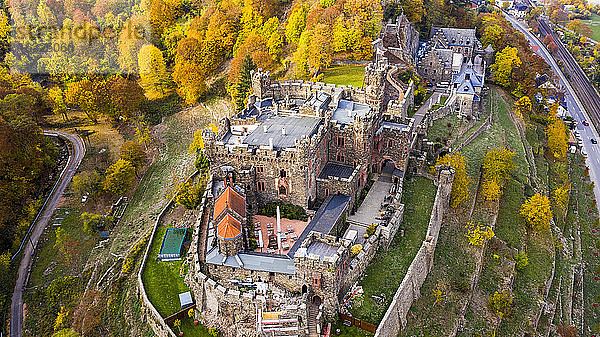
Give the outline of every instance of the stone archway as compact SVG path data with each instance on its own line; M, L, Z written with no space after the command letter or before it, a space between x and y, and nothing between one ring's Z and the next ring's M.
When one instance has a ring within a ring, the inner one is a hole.
M301 290L301 294L303 294L307 293L308 289L307 285L302 285Z
M320 296L318 295L314 295L312 298L312 304L316 306L320 306L322 303L323 302Z

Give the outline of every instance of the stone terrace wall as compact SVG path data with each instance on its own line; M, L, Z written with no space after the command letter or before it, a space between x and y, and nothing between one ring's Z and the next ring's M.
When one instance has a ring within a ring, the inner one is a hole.
M422 245L411 264L390 305L375 333L375 337L396 337L401 329L406 326L406 318L409 310L413 302L420 297L420 289L428 274L432 268L435 248L438 236L442 223L444 212L448 209L450 193L454 176L454 170L446 167L442 168L438 167L437 181L438 188L433 207L426 237Z

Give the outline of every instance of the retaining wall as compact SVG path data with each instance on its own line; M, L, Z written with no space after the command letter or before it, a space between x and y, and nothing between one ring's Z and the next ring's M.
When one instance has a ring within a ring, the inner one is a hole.
M420 289L426 278L433 266L434 253L437 242L438 235L442 224L443 216L449 205L450 194L454 175L454 170L447 167L438 167L436 179L438 187L431 215L426 237L412 262L389 307L378 327L374 337L393 337L397 336L401 329L406 326L406 318L409 310L413 302L420 297Z

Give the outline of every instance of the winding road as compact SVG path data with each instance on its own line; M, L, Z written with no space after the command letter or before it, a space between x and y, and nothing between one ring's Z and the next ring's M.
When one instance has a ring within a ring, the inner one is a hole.
M26 235L19 267L11 304L10 331L10 337L22 337L23 309L23 292L28 280L32 259L38 242L41 236L48 224L62 197L78 168L85 154L85 147L83 142L79 136L60 131L55 131L45 130L44 135L64 138L67 142L69 150L69 156L68 161L57 182L54 186L42 209L30 230L28 239Z

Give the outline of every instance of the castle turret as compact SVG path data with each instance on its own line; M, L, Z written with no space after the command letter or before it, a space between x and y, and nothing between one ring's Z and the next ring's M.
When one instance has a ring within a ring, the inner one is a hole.
M364 85L366 96L366 103L379 107L380 103L383 101L383 97L385 82L385 78L387 70L387 63L386 59L376 63L372 63L366 66L365 69Z
M251 71L251 78L252 84L253 94L256 98L260 100L270 97L272 94L270 90L271 83L270 76L270 72L263 72L261 68L256 71Z

